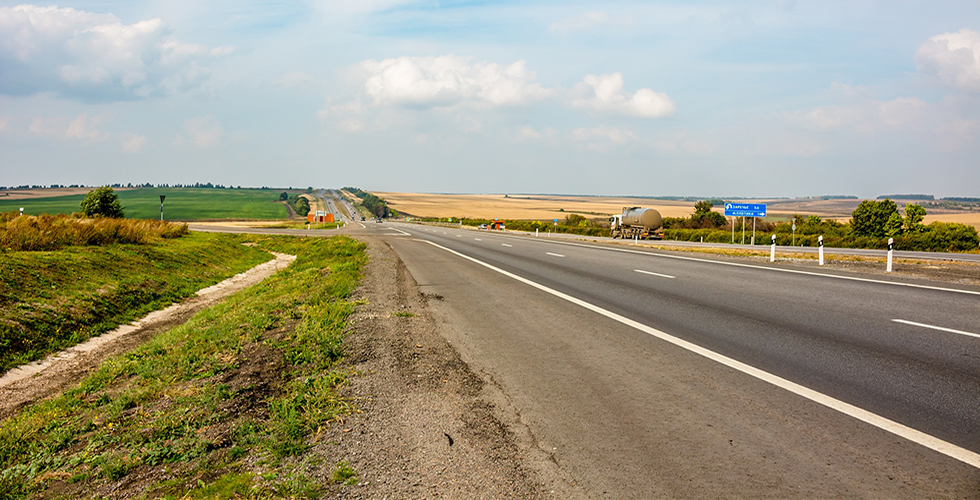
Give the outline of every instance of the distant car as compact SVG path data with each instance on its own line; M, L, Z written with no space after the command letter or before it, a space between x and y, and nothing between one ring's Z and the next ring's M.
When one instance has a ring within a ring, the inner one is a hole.
M480 229L487 229L487 225L485 224L481 224L477 227Z
M361 218L361 221L365 221L366 219L363 215Z
M380 218L377 218L376 221L377 223L381 223L384 221Z

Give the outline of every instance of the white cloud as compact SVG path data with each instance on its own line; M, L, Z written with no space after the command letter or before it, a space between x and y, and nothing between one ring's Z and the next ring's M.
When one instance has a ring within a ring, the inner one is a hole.
M213 115L207 115L196 117L185 120L184 127L188 137L180 135L176 136L174 140L174 146L184 146L188 141L202 148L206 148L220 144L224 138L225 132L215 119Z
M543 134L530 126L525 125L519 129L518 134L518 140L523 141L532 141L537 140L542 138Z
M273 79L272 83L286 89L300 89L313 87L316 82L316 80L311 74L303 72L293 72L283 74Z
M610 127L600 126L593 128L580 128L572 130L568 135L571 140L581 146L587 149L598 152L604 152L610 149L614 145L620 145L638 140L636 134L630 130L616 127Z
M660 151L674 153L681 152L699 155L711 155L716 149L716 145L712 143L699 138L695 138L692 133L686 130L682 130L665 135L658 138L653 143Z
M867 100L853 104L821 106L796 116L795 121L813 130L849 129L862 134L869 134L884 130L892 130L906 128L920 128L925 114L929 111L926 102L917 98L897 98L890 101Z
M935 36L920 46L916 55L916 61L920 70L936 75L946 84L959 89L976 92L980 92L980 33L966 28L954 33L946 33Z
M610 16L603 12L591 12L577 16L566 18L555 22L549 25L549 31L562 32L583 31L605 26L616 27L628 27L633 25L636 20L635 16L624 16L618 17Z
M617 72L610 75L587 75L573 90L573 97L571 102L574 107L590 110L595 112L647 118L658 118L672 115L676 109L674 102L664 93L659 93L647 88L642 88L631 94L624 92L623 74Z
M0 133L7 133L13 131L11 126L9 117L0 117Z
M61 117L46 118L35 117L28 129L34 135L55 137L60 140L67 140L100 141L108 138L109 134L101 131L97 128L106 121L106 115L99 115L90 118L85 112L72 119Z
M554 91L534 82L536 74L528 69L525 61L521 60L508 65L493 63L470 63L469 58L448 55L435 57L403 57L386 59L381 61L366 60L356 67L364 76L364 93L377 105L451 106L465 103L477 107L493 107L518 105L544 99L554 95Z
M125 133L121 135L121 150L126 153L133 153L141 151L146 141L146 137L132 133Z
M127 25L111 14L98 14L67 8L21 5L0 8L0 68L0 93L26 95L52 90L62 96L98 101L140 98L171 93L178 90L197 87L210 76L210 70L203 65L214 57L230 53L234 49L228 46L209 49L204 46L179 42L170 36L171 29L160 19L145 20Z
M343 120L340 124L341 128L350 133L354 133L362 131L364 129L364 125L362 121L357 119L351 119Z

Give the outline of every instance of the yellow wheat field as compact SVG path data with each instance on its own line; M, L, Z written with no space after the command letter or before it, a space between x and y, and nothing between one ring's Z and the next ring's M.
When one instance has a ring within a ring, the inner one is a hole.
M373 192L378 196L384 198L392 208L402 213L420 217L450 217L548 220L564 218L571 213L578 213L590 218L608 217L621 212L624 206L638 206L656 208L664 217L688 217L694 212L694 202L645 198L544 195L462 194L444 194L381 192ZM744 200L749 203L767 203L769 220L787 220L793 215L813 215L846 223L861 200L772 199L768 200ZM980 211L952 211L931 209L924 222L957 222L980 228ZM715 206L713 210L724 213L723 206ZM901 208L905 203L899 202Z

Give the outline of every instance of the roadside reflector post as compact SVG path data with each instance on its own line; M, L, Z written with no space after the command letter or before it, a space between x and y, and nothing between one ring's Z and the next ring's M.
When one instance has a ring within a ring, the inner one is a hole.
M771 253L770 258L770 262L774 262L775 260L776 240L776 236L774 233L772 236Z
M538 236L539 228L536 227L535 230L535 237L537 238Z
M819 265L822 266L824 265L824 252L823 235L818 236L818 243L819 247L818 249L819 261Z
M159 195L160 201L160 220L163 221L164 219L164 201L166 197L166 195Z
M888 244L887 261L886 272L892 272L893 268L893 247L894 239L889 237Z
M19 210L20 213L19 214L21 217L23 214L24 208L22 207L20 207Z

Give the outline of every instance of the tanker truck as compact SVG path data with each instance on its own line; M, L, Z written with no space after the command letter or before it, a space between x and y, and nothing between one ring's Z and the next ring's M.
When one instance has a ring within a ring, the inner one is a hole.
M659 239L663 238L662 219L661 215L656 209L637 207L624 207L622 214L613 216L610 220L613 238L634 239L632 238L646 239L650 238Z

